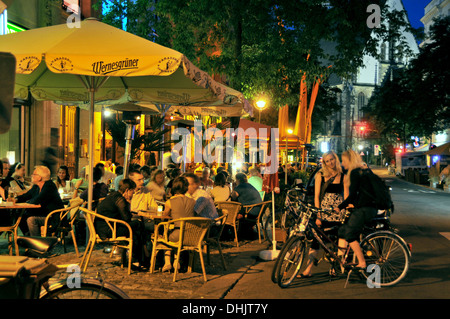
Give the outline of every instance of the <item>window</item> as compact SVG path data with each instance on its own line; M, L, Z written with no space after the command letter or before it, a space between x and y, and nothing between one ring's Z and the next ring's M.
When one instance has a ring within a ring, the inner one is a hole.
M365 107L366 103L366 98L364 93L360 92L358 95L357 108L357 119L360 120L363 116L363 108Z

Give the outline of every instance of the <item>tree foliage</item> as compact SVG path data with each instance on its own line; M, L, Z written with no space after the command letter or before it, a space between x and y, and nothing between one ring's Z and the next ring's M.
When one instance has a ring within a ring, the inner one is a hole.
M450 126L449 90L450 72L447 66L450 62L448 53L450 48L450 16L435 21L431 29L431 42L425 45L418 56L412 60L407 68L395 70L393 80L388 80L386 84L375 91L369 103L369 115L378 131L387 141L392 142L399 140L406 143L410 136L420 136L429 137L434 133L441 131Z
M131 32L181 52L202 69L212 74L225 74L229 80L227 84L240 91L250 100L262 92L266 93L275 109L286 104L296 105L298 101L299 84L304 71L308 76L307 82L311 85L317 76L325 75L331 71L339 76L345 77L355 73L358 67L362 65L362 58L365 53L377 55L376 45L378 40L397 36L398 48L402 48L402 40L395 31L408 26L402 12L389 11L385 5L386 0L303 0L299 1L285 0L251 0L243 2L238 0L160 0L156 1L130 0L100 0L97 6L109 7L109 11L102 16L102 21L122 28L121 20L127 16L127 31ZM383 22L379 28L370 29L367 25L368 12L367 7L371 4L381 5L381 21L390 21L389 26ZM398 54L404 54L401 50L397 50ZM331 70L326 68L332 64Z

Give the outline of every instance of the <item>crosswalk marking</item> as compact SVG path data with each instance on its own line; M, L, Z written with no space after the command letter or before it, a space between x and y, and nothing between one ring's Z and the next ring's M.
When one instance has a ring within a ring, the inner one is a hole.
M449 240L450 240L450 232L440 232L439 234L443 236Z
M418 193L418 192L431 194L435 194L437 192L433 191L421 190L405 189L405 188L402 190L412 193Z

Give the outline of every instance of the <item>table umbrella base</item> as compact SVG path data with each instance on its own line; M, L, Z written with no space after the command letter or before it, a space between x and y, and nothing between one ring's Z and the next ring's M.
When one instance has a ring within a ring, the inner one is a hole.
M275 260L277 258L280 251L278 250L263 250L265 251L261 251L259 255L260 258L267 261Z

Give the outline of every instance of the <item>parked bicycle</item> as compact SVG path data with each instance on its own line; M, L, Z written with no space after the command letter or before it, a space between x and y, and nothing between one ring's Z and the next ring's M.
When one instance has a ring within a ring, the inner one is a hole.
M102 276L98 272L96 278L86 278L77 273L80 277L73 281L66 279L61 280L51 283L51 279L56 273L62 269L66 269L67 265L56 265L49 263L47 257L49 257L51 250L59 240L57 238L49 237L21 237L17 240L19 246L26 249L25 256L0 256L0 298L17 299L130 299L121 289L116 286L103 280Z
M292 228L289 238L281 250L275 263L271 279L282 288L288 287L305 267L309 249L307 248L314 238L324 250L324 256L320 261L324 260L330 264L330 275L348 272L346 285L356 263L350 247L343 248L337 246L337 236L333 234L332 229L320 229L315 222L318 213L328 214L330 211L319 209L300 201L301 207L296 223ZM372 225L365 226L360 243L367 265L375 265L378 270L378 280L375 284L385 287L395 285L405 277L408 271L411 254L410 248L400 236L389 230L378 230L372 227L378 224L376 220ZM343 256L338 256L338 248L343 252ZM365 272L361 274L367 279L368 275Z

